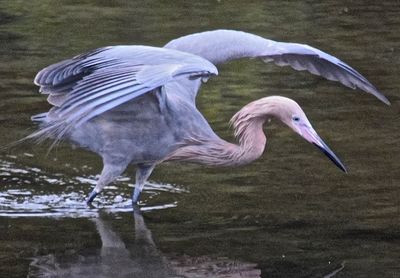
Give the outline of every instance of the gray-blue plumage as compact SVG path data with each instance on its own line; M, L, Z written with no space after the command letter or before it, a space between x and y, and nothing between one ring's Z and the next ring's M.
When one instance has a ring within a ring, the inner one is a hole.
M259 58L266 62L273 62L277 65L282 66L288 65L297 70L306 70L313 74L321 76L329 80L337 81L348 87L353 89L357 88L374 95L384 103L389 104L387 98L383 95L364 77L354 69L342 61L333 56L313 47L304 44L292 43L278 42L260 37L256 35L244 32L231 30L216 30L188 35L171 41L164 46L166 48L179 50L201 56L216 65L240 58Z
M27 137L41 140L48 138L55 140L67 139L100 155L103 159L104 167L96 187L88 198L89 203L108 184L121 174L130 163L137 165L136 185L133 201L137 201L147 179L156 165L168 158L180 148L198 144L216 143L215 148L210 148L210 153L218 151L220 146L234 149L233 144L227 145L213 131L203 116L196 108L195 99L203 80L218 74L215 65L239 58L260 58L267 62L271 61L280 66L289 65L297 70L307 70L312 73L339 82L348 87L361 89L388 103L387 99L359 73L338 59L317 49L301 44L274 42L249 33L227 30L218 30L190 35L171 41L163 48L144 46L117 46L101 48L58 63L45 68L38 73L34 83L40 86L40 92L49 95L48 100L54 107L48 112L33 116L32 120L41 122L41 129ZM225 159L235 159L230 153L224 153ZM209 165L215 162L211 159Z

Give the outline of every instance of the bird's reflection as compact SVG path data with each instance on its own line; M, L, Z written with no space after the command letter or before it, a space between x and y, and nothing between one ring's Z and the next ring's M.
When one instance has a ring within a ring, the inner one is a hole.
M133 212L135 227L135 243L128 249L120 238L112 229L110 223L105 220L104 217L95 218L94 221L102 242L102 246L100 254L100 260L97 267L99 272L111 275L106 277L169 277L174 276L174 272L169 266L168 262L157 248L152 238L151 232L145 224L143 217L139 208L135 207Z
M98 218L93 219L100 237L102 245L99 255L91 255L87 256L77 255L73 263L66 263L67 260L57 257L52 254L34 258L30 265L30 272L28 277L140 277L159 278L170 277L260 277L261 271L256 268L256 264L235 261L225 258L215 258L204 256L196 258L187 256L169 258L168 255L162 254L153 241L152 233L147 227L139 207L133 208L135 239L134 243L127 248L125 244L115 231L113 231L111 224L106 218L104 214L100 214Z

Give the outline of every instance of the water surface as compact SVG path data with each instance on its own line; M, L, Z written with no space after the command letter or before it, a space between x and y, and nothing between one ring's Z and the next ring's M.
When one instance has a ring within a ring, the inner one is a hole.
M93 207L86 207L83 201L101 169L101 160L91 153L62 144L46 156L48 145L36 146L25 144L0 153L0 274L5 277L107 277L117 269L120 277L182 277L237 277L239 272L244 277L393 277L399 276L400 233L399 148L398 139L399 129L400 5L398 1L254 1L244 4L240 1L107 1L4 1L0 2L0 101L1 145L16 141L35 129L29 116L45 111L49 106L32 83L35 73L47 65L96 47L120 44L144 44L160 46L174 38L191 33L220 28L239 29L277 40L307 43L339 57L360 71L390 99L392 104L389 108L371 96L310 75L252 60L236 61L220 67L220 75L204 85L197 104L220 136L232 141L232 133L227 124L231 116L247 102L269 95L282 95L295 99L303 108L315 128L349 168L346 176L312 146L280 124L273 122L264 129L268 137L267 150L263 157L250 165L236 169L221 169L185 164L165 164L156 169L143 196L142 213L131 211L128 198L132 189L133 166L95 202Z

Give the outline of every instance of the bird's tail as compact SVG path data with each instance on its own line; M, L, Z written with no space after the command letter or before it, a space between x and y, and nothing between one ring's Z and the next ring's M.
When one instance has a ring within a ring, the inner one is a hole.
M49 152L55 145L61 141L59 129L64 129L61 127L63 123L52 124L48 117L48 112L37 114L31 117L31 120L39 125L39 129L28 135L18 140L1 147L0 148L1 151L5 151L15 147L26 141L31 140L37 144L41 143L47 139L55 139L49 148Z
M47 123L47 118L48 112L43 113L37 114L31 117L31 119L33 122L37 122L41 124L45 123L46 121Z

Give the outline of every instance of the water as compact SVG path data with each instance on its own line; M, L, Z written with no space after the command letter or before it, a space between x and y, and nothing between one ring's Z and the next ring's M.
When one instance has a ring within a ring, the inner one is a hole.
M32 83L35 73L46 65L96 47L119 44L144 44L161 46L171 39L190 33L220 28L241 29L272 39L307 43L336 55L360 71L392 101L389 108L371 96L310 75L252 60L237 61L220 67L220 75L204 85L197 103L218 134L227 139L233 139L227 123L232 115L246 103L267 95L284 95L298 101L319 133L348 167L350 173L345 175L313 147L275 121L265 128L268 138L267 151L261 159L247 166L236 169L218 169L182 164L165 164L156 169L144 194L140 209L133 213L128 200L132 188L134 168L130 168L120 180L108 188L91 208L82 203L101 169L101 159L90 153L61 144L47 156L47 146L21 145L0 155L0 277L109 277L111 272L115 277L239 277L303 277L400 277L400 216L398 123L400 82L397 75L400 64L400 3L396 1L254 1L244 4L240 1L145 1L4 1L0 3L0 102L1 146L14 141L34 130L30 115L46 111L49 106Z

